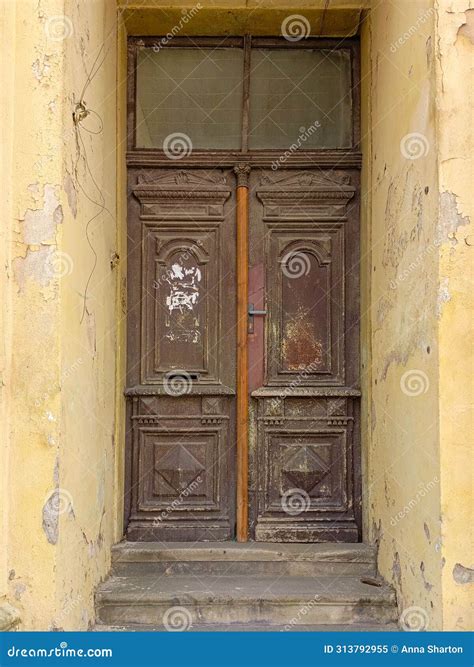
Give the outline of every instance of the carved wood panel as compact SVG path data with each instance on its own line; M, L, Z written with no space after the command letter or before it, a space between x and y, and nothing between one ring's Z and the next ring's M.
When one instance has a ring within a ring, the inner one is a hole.
M235 304L233 293L235 278L235 245L232 182L229 174L219 170L137 170L129 170L128 372L127 385L128 407L127 518L129 539L159 540L224 540L233 537L235 526L234 460L235 454L234 403L235 387Z
M253 382L251 461L251 531L254 539L266 541L357 541L360 537L360 513L358 415L358 270L353 263L358 254L357 174L343 171L288 171L253 173L250 268L264 266L264 276L259 285L262 295L260 305L267 313L261 336L264 359L264 367L254 355L259 346L254 340L250 348L250 366L260 368L260 383Z

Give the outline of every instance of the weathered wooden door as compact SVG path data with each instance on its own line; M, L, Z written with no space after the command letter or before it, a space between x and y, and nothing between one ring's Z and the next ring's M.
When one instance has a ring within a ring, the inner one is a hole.
M357 149L356 47L352 43L341 48L314 39L304 50L286 40L172 40L172 48L153 50L156 40L130 40L128 190L128 321L126 521L129 540L230 540L236 536L263 541L356 541L360 539L359 407L359 155ZM248 258L235 254L238 219L248 209ZM245 318L248 368L237 368L237 330ZM248 279L247 304L237 306L237 283L244 285ZM247 405L245 453L240 439L242 407ZM316 98L319 120L302 104ZM289 85L296 100L279 110L278 99L287 101ZM237 184L248 206L236 207ZM238 532L235 522L249 516Z
M359 483L358 456L358 381L359 375L358 330L359 306L358 268L359 257L357 199L358 179L356 171L333 169L299 169L274 172L263 169L252 174L250 233L250 288L252 309L262 312L262 316L251 316L250 352L249 359L252 420L250 458L251 535L259 541L358 541Z

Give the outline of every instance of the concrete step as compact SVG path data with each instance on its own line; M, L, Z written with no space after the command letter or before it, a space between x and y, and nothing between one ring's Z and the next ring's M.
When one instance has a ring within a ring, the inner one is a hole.
M194 574L205 575L249 575L272 574L276 576L320 576L333 575L376 576L376 553L373 547L363 544L283 544L216 542L193 544L184 543L122 542L112 549L112 572L123 577L134 573L180 575Z
M397 619L394 591L385 584L375 586L364 583L356 576L321 576L315 577L260 575L186 575L146 574L140 573L126 576L114 575L101 585L96 592L96 614L98 622L112 626L146 625L170 627L230 624L287 626L302 625L344 625L348 624L369 625L394 623Z
M395 632L399 630L398 624L393 623L383 624L357 624L335 625L296 625L289 627L278 625L262 625L254 624L238 624L224 625L220 624L192 625L186 630L192 632L284 632L288 631L293 632ZM93 629L94 632L121 632L125 631L138 632L167 632L168 630L163 626L139 625L118 625L112 626L100 624L96 624Z

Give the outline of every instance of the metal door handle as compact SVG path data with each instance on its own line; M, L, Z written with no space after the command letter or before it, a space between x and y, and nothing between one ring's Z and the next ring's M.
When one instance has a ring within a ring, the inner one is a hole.
M254 310L253 304L249 304L248 309L248 333L253 335L254 331L254 316L258 315L259 316L263 316L267 314L267 310Z

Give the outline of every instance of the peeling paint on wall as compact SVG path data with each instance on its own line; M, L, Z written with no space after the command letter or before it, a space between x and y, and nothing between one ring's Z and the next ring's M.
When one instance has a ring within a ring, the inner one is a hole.
M31 245L51 242L55 241L57 226L63 222L63 213L61 205L57 195L57 187L52 185L45 185L44 190L44 206L40 209L27 209L23 221L23 227L22 234L24 243Z
M49 543L55 545L58 540L59 522L58 501L57 496L58 492L56 491L47 499L43 507L42 522L43 531Z
M27 249L25 257L16 257L12 262L15 280L19 287L20 291L24 291L28 281L32 281L43 287L47 286L51 281L54 275L51 267L54 265L55 251L55 246L42 246L38 249Z
M459 28L457 32L457 37L465 38L471 42L471 44L474 44L474 9L468 9L464 12L465 14L465 21Z
M453 575L454 581L458 584L474 584L474 569L466 567L458 563L457 562L453 570Z
M451 192L443 192L440 196L440 221L438 231L438 238L440 243L444 243L449 240L454 247L458 242L456 238L456 233L459 227L470 224L470 219L459 212L458 207L457 198L455 194Z

